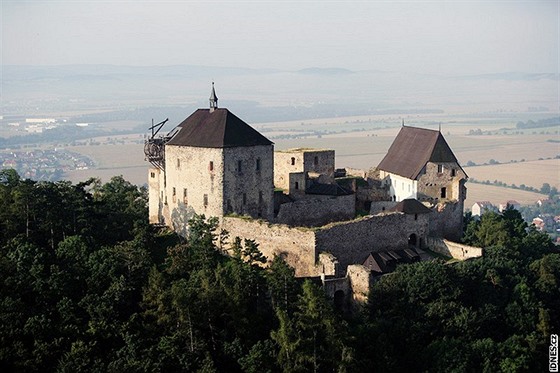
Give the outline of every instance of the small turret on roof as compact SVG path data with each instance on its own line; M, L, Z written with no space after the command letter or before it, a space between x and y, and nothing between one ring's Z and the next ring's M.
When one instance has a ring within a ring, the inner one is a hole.
M218 108L218 98L215 92L214 83L215 82L212 82L212 86L211 95L209 99L210 107L210 113L211 113L216 109Z

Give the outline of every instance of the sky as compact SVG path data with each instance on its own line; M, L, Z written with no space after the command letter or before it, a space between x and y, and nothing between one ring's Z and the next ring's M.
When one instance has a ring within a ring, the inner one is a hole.
M461 75L506 72L559 73L560 1L272 1L107 1L1 0L1 61L3 65L56 65L79 64L146 65L195 65L296 70L311 67L335 67L353 70L374 70L447 75Z

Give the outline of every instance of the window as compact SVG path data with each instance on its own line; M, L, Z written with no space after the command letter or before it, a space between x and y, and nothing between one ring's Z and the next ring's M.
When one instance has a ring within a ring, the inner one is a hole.
M175 196L176 196L176 189L174 186L172 189L172 195Z
M439 173L443 173L444 168L442 164L438 164L437 172Z
M207 207L208 205L208 195L206 194L204 194L203 199L203 203L204 207Z
M186 206L188 203L188 199L187 188L184 188L183 191L183 202Z
M247 201L247 198L246 193L243 193L243 205L246 205Z
M242 173L242 161L240 160L238 160L237 165L237 169L238 173Z
M161 198L159 199L163 200L164 196L164 194L162 190L161 193Z
M417 220L418 218L418 214L415 214L414 216L414 220Z
M180 168L181 163L179 157L177 160L177 169L181 169Z
M209 171L213 171L214 170L214 166L213 161L210 161L209 164Z
M155 178L155 172L151 172L150 174L151 178Z
M295 157L291 157L291 165L295 165Z
M261 164L260 160L261 162L260 158L257 158L256 161L256 171L260 171L261 166L260 162Z
M295 182L295 189L298 190L299 188L299 182Z
M262 204L263 200L263 192L261 191L259 191L259 204Z
M175 203L176 201L176 189L174 186L172 189L172 202Z
M444 188L441 188L441 195L440 193L441 198L446 198L446 187L442 187Z
M319 162L318 161L318 156L315 156L314 159L314 166L317 166Z
M452 169L451 172L451 176L454 177L456 176L456 169Z

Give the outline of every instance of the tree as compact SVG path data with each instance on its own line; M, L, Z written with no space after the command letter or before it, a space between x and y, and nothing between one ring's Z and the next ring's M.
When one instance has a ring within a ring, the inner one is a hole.
M551 190L551 187L549 183L543 183L542 187L540 188L540 192L543 194L549 194Z

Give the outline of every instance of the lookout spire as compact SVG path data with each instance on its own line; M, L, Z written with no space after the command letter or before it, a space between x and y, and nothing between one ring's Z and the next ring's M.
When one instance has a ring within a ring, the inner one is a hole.
M211 113L216 109L218 108L218 98L216 95L214 86L214 82L212 82L212 88L211 95L209 99L210 107L210 113Z

